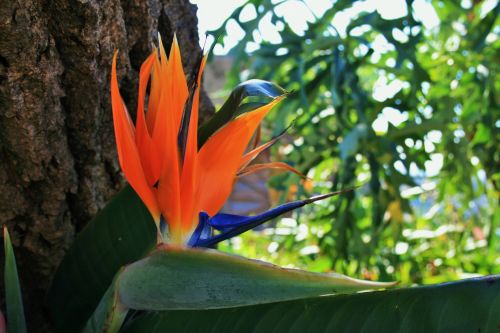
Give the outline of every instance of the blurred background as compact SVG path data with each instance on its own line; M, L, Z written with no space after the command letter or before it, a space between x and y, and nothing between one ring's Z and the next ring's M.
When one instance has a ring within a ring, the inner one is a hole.
M499 148L500 126L499 90L500 40L499 1L455 1L395 0L389 1L271 0L229 1L191 0L198 8L200 43L207 49L213 46L212 58L205 75L205 88L218 108L233 87L244 80L256 78L274 82L294 93L268 116L262 130L264 140L273 137L293 123L287 133L263 158L270 161L285 161L311 178L305 181L295 174L262 172L241 178L225 211L251 215L283 202L360 185L357 190L308 207L222 245L224 250L288 266L323 272L334 271L365 279L398 280L405 284L438 282L500 272Z

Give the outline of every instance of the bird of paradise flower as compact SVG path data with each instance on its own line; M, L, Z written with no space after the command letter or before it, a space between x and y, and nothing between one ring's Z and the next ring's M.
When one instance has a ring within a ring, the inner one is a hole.
M111 81L111 95L115 135L120 166L128 182L149 210L158 229L158 241L197 247L207 247L251 229L284 213L313 202L339 193L330 193L281 205L266 212L253 216L243 216L219 213L230 194L234 183L238 176L266 168L283 168L300 173L288 165L279 161L262 165L250 165L253 159L275 142L276 138L247 152L247 148L259 125L268 112L284 98L286 94L276 97L269 103L231 119L206 139L200 148L198 136L198 111L201 76L206 62L206 56L202 56L192 82L188 83L183 70L181 55L177 40L175 35L168 58L160 40L159 47L145 60L140 69L139 80L137 117L134 127L119 91L116 69L117 51L113 59ZM145 113L145 102L148 83L150 83L148 107Z

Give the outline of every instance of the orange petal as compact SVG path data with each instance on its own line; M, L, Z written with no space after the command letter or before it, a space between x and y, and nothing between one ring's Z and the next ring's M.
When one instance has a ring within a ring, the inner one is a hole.
M160 42L160 53L162 58L161 67L161 76L160 80L161 90L160 97L163 102L159 102L155 117L153 133L153 140L158 147L165 147L166 127L170 128L168 135L173 137L168 138L169 142L175 137L177 141L177 135L180 125L183 109L188 96L188 92L185 78L182 66L177 39L174 37L168 63L166 61L162 44ZM168 157L164 153L160 152L162 160ZM167 163L172 163L167 158Z
M197 139L198 127L199 91L200 90L201 78L207 58L203 56L197 78L198 83L193 101L189 126L188 129L188 135L183 165L182 169L181 188L182 218L184 231L190 233L196 225L198 221L198 211L196 211L196 201L193 195L196 193L197 177L197 157L198 153L197 148L198 137Z
M188 89L186 79L183 68L180 50L176 36L174 35L170 52L168 67L168 77L172 80L169 80L171 92L171 97L170 104L171 102L176 117L174 118L176 127L179 128L180 126L184 105L188 97L189 92Z
M287 170L296 174L304 178L308 178L306 176L296 169L289 165L283 162L269 162L271 163L255 164L251 165L245 168L238 172L238 176L245 176L261 170L270 169L278 169Z
M159 48L161 63L162 74L164 77L167 73L166 71L167 69L167 65L168 63L166 54L165 50L160 34L158 33Z
M160 172L160 161L159 154L152 140L152 138L147 126L144 111L144 100L147 86L151 72L152 66L155 60L156 56L153 52L142 65L140 70L139 81L138 103L136 123L136 142L142 163L149 186L153 186L158 181Z
M163 216L167 222L173 239L177 244L183 239L179 233L181 231L181 214L180 193L178 172L178 168L175 167L175 161L170 166L163 169L158 184L158 198L161 211Z
M155 57L151 75L151 84L149 96L148 110L146 118L147 125L150 133L152 134L154 130L157 110L160 98L161 90L161 65L158 59L158 50L154 49L153 53L155 54Z
M177 133L178 129L175 125L174 120L174 114L167 98L167 94L162 93L160 100L159 105L153 138L161 156L161 165L160 178L158 184L158 193L159 203L163 217L166 219L175 242L179 243L180 241L178 232L181 230L180 225L180 212L181 208L180 201L180 176L179 157L177 145Z
M290 127L289 125L282 133L277 136L274 137L266 143L258 147L256 147L256 141L254 144L254 148L249 152L245 154L242 158L240 166L240 170L244 168L250 164L258 155L270 147L278 140L285 135Z
M252 161L262 152L273 145L281 136L277 136L266 143L254 149L247 153L242 157L240 165L240 169L244 168Z
M138 151L135 142L133 126L120 94L118 84L116 70L116 64L117 52L115 52L113 59L111 81L111 94L113 118L117 148L120 165L125 176L132 187L136 192L147 207L156 222L159 222L159 210L157 202L152 189L148 185L141 163Z
M253 111L244 114L227 124L211 136L202 147L199 153L199 187L197 193L199 211L204 211L213 216L219 211L227 199L231 192L236 173L241 163L242 156L251 138L260 122L265 116L282 98L277 98L270 103Z

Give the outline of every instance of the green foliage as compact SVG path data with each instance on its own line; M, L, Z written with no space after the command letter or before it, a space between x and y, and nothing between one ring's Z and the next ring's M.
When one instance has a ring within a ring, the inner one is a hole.
M314 192L324 193L363 183L365 187L352 193L334 198L278 223L272 237L243 236L243 248L236 241L222 249L269 260L282 265L291 265L321 271L334 270L345 274L402 281L406 283L436 282L456 279L469 273L488 274L500 272L498 233L500 216L497 209L500 184L499 121L499 20L500 2L487 12L485 2L475 2L467 9L453 1L433 1L432 5L439 18L438 27L427 28L416 18L413 1L407 1L407 15L388 21L375 11L354 14L344 33L331 24L333 18L354 10L361 3L344 0L335 1L321 17L310 22L302 35L296 34L276 9L289 3L301 4L305 14L309 10L304 1L251 0L232 14L229 20L235 20L247 34L231 52L235 61L228 86L241 81L240 72L245 68L245 78L257 77L275 82L294 93L268 117L275 136L297 116L292 136L274 151L274 159L287 161L314 180ZM306 190L300 186L296 192L297 176L281 175L270 181L274 188L285 193L282 197L303 194ZM263 17L278 28L281 41L278 45L259 40L259 25ZM242 22L239 17L245 6L257 9L256 18ZM245 49L247 42L259 43L259 48L248 55ZM214 35L225 34L224 25ZM389 87L390 92L380 93Z
M27 333L21 289L18 276L15 257L9 233L6 225L3 226L4 247L5 259L4 276L5 294L7 325L8 332L13 333ZM0 311L0 316L2 315Z
M148 314L133 321L123 332L129 333L140 332L201 332L205 333L248 332L381 332L454 332L458 333L477 332L494 332L497 328L500 311L500 281L498 277L489 277L441 285L348 295L339 295L229 309L201 311L173 311Z

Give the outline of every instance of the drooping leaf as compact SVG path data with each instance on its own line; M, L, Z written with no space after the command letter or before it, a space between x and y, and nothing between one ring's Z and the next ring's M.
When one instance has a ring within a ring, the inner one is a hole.
M127 266L117 279L118 297L125 306L131 309L140 310L208 309L234 307L274 302L337 293L343 293L391 286L391 283L380 283L353 279L339 274L323 274L283 268L263 262L226 254L215 250L163 247L144 259Z
M4 277L6 310L7 324L8 333L26 333L26 324L21 289L19 281L15 257L9 233L6 224L3 228L5 259Z
M199 128L198 137L198 147L201 147L210 136L229 121L242 113L250 111L255 109L263 105L260 103L245 103L240 109L240 106L244 99L248 97L263 97L271 99L276 98L286 93L287 92L277 85L273 83L266 81L254 79L254 80L245 81L234 88L230 95L218 112L205 124Z
M146 332L155 333L166 332L241 333L294 332L357 332L361 333L382 332L418 333L423 332L451 332L458 333L481 332L496 332L500 323L500 276L494 276L465 280L443 284L410 288L343 295L337 295L226 309L191 311L175 311L153 312L138 318L125 329L125 333Z
M124 265L139 259L152 250L156 243L156 227L148 211L132 189L128 185L92 220L78 236L68 252L55 275L48 299L49 306L55 326L57 332L79 332L93 312L111 283L118 270Z

